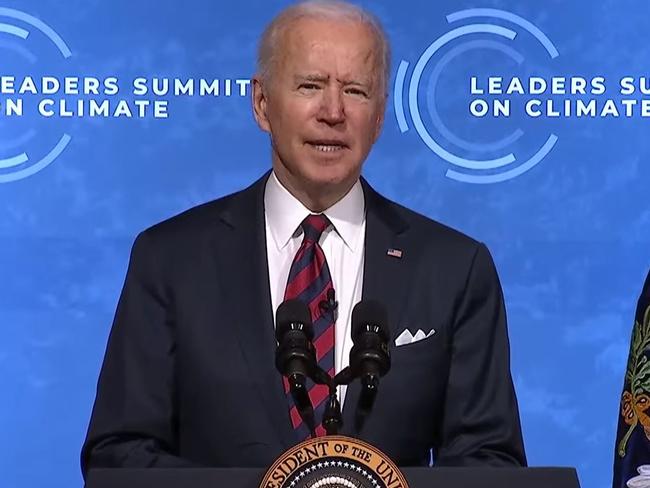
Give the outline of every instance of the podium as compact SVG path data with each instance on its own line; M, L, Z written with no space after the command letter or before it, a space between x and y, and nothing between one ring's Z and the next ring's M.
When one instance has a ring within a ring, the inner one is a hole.
M572 468L457 468L400 468L412 488L580 488L576 471ZM257 488L265 472L265 469L239 468L187 468L177 469L167 468L131 469L94 469L89 472L85 488L214 488L218 487L231 488Z

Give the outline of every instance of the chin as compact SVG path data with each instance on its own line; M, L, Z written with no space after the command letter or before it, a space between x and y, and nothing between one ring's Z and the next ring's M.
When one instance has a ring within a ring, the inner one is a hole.
M357 178L356 174L352 174L348 171L343 172L339 168L323 166L320 166L312 171L308 179L315 185L333 187L345 186L348 184L352 184Z
M339 160L328 160L313 161L307 168L310 175L316 179L342 183L356 178L360 172L360 168L351 162L339 159Z

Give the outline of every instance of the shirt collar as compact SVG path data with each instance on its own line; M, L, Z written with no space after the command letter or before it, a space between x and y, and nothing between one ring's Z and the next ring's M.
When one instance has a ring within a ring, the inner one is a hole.
M266 218L273 239L278 250L283 249L289 242L305 217L312 213L281 184L273 171L266 183L264 201ZM365 220L365 199L361 184L358 180L351 189L343 198L323 212L329 219L333 226L348 248L354 252L361 237Z

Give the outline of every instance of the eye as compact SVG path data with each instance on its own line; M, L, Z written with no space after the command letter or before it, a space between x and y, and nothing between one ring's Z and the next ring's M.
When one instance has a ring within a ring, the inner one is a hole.
M365 90L358 88L348 88L345 92L351 95L358 96L365 98L368 98L368 94Z
M301 83L298 88L301 90L310 91L319 89L319 87L316 83L312 83L306 82L308 83Z

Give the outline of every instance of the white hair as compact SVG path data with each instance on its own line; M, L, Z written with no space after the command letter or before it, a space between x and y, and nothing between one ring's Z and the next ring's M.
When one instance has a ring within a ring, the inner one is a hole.
M265 29L260 39L258 50L257 67L257 76L264 82L270 80L278 53L278 45L284 31L291 23L303 18L309 18L359 22L369 27L376 40L379 51L378 57L380 64L378 71L382 78L381 83L382 90L386 91L390 75L391 53L386 33L377 17L358 6L343 0L306 0L287 8L278 14Z

